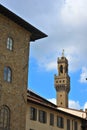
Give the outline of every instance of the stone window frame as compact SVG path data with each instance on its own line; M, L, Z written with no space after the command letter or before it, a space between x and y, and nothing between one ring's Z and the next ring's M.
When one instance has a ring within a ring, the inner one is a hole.
M50 125L53 126L54 126L54 114L52 113L50 113Z
M37 119L37 109L33 107L30 107L30 120L32 120L36 121Z
M12 70L9 66L5 66L4 69L4 81L11 82L12 80Z
M63 73L63 65L60 65L60 73Z
M57 116L57 127L62 128L64 128L64 118L59 116Z
M44 123L48 122L47 121L47 113L45 111L41 110L39 110L39 122Z
M2 107L1 105L0 112L0 129L6 130L10 130L10 110L8 106L4 105Z
M12 37L8 37L7 40L7 49L11 51L13 50L13 38Z

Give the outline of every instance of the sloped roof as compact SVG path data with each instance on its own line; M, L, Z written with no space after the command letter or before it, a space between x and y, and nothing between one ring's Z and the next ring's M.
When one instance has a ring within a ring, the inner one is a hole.
M27 93L27 98L28 104L29 102L34 103L38 105L44 106L44 107L52 109L52 110L57 111L64 114L74 117L82 119L86 119L86 112L78 110L68 108L58 107L56 107L58 106L45 99L37 94L30 90L28 90Z
M24 20L18 16L14 13L9 10L5 7L0 4L0 13L7 17L13 21L17 24L19 25L28 31L32 34L31 37L30 41L34 41L42 38L47 37L47 35L36 28L29 23Z
M45 99L37 94L30 90L28 90L27 93L27 100L30 101L34 102L40 105L47 107L57 108L57 106L49 101Z
M81 110L72 109L68 108L58 107L57 109L67 113L70 114L72 114L76 116L81 118L86 119L86 112L85 112Z

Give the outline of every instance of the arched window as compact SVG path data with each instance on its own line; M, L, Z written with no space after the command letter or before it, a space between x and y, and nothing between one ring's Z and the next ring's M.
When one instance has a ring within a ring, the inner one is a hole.
M11 82L12 78L12 72L10 67L4 67L4 80L8 82Z
M13 39L10 37L8 37L7 40L7 49L12 50L13 48Z
M60 68L60 72L63 73L63 66L61 64Z
M0 130L10 130L10 110L7 106L3 105L0 109Z

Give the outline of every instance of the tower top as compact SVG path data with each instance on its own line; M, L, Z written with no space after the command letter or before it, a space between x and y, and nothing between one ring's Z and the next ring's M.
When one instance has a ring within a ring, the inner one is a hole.
M65 52L63 48L62 52L62 56L60 58L59 56L57 61L58 65L60 63L67 63L68 65L68 61L66 57L65 56L64 52Z
M62 52L62 57L64 57L64 48Z

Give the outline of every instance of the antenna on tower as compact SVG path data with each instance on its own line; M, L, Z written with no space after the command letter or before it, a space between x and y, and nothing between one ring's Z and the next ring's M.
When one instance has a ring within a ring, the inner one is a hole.
M64 48L62 52L62 57L64 57Z

